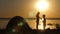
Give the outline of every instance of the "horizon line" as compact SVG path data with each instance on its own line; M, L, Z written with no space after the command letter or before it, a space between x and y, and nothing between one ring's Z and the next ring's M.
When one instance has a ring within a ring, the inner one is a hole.
M47 18L45 19L52 20L60 20L60 18ZM0 18L0 19L5 20L12 19L10 18ZM23 18L25 19L29 19L32 20L37 18ZM40 19L41 19L41 18L40 17Z

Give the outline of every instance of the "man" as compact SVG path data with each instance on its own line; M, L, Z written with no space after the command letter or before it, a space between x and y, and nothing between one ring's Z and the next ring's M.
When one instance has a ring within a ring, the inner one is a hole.
M45 27L43 27L45 31L46 23L46 19L44 14L43 17L43 25Z

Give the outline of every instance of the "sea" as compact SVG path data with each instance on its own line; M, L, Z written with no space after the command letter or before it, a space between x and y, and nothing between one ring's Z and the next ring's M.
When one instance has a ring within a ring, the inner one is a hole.
M48 28L52 29L56 29L56 24L59 24L60 25L60 18L47 18L46 21L46 28L45 26L46 30ZM30 27L30 28L35 29L36 29L36 19L32 18L25 18L25 19L27 23ZM0 29L6 29L6 27L8 23L11 18L0 18ZM41 22L39 22L39 25L42 25L41 24ZM39 26L39 29L40 27L42 26ZM59 26L59 27L60 27L60 26Z

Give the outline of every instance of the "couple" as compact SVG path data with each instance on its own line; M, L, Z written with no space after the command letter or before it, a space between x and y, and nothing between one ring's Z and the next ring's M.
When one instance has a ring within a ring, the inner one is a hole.
M36 28L38 31L39 20L40 22L39 18L40 20L40 15L39 17L40 12L38 12L36 16ZM44 31L46 26L46 21L45 14L43 14L43 25Z

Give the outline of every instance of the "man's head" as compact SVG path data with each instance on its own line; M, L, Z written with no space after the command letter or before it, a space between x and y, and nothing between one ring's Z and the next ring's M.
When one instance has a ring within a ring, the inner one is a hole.
M45 14L43 14L43 18L45 18Z
M40 14L40 12L36 13L39 14Z

